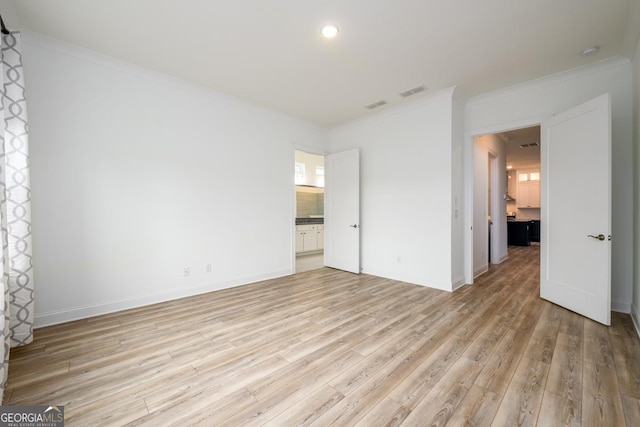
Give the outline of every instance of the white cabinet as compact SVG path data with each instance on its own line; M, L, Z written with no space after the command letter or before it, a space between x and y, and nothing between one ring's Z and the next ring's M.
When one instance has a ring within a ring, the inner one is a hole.
M306 224L304 225L296 225L296 253L320 250L324 248L324 225L320 224Z
M317 227L317 249L319 250L323 250L324 248L324 225L320 223Z
M296 226L296 253L302 252L304 245L304 235L305 233L298 228L301 226Z
M521 170L517 171L517 190L516 203L519 208L540 208L540 172L536 169L532 169L530 170Z

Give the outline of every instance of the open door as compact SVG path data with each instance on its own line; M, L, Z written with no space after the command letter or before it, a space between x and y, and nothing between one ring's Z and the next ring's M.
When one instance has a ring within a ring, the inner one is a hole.
M606 325L610 325L611 309L611 235L611 131L610 96L606 94L559 114L542 123L541 154L542 159L541 262L541 278L540 293L541 297Z
M348 151L325 156L325 235L324 262L326 266L359 274L360 270L360 248L359 169L359 151L356 149Z

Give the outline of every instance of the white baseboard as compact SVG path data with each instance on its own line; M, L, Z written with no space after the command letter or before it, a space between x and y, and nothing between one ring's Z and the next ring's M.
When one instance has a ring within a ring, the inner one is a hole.
M38 328L97 316L101 315L168 301L202 294L210 292L249 284L265 280L291 275L292 270L286 270L231 281L184 289L177 290L129 299L98 304L92 306L80 307L48 313L37 314L34 319L34 327Z
M474 271L474 279L481 275L485 273L489 270L488 265L486 265L482 266Z
M631 313L631 301L612 300L611 306L611 310L617 312L628 314Z
M631 315L638 337L640 337L640 308L633 305L632 304Z
M509 259L508 254L504 254L497 262L492 262L492 264L496 264L494 265L500 264L504 262Z
M425 282L425 280L421 278L414 277L409 275L395 274L383 271L367 268L362 269L362 273L384 278L395 280L403 282L445 291L452 292L452 283L444 283L440 282L432 281Z
M453 280L452 285L452 291L454 291L461 287L462 287L467 284L466 283L464 276L463 276Z

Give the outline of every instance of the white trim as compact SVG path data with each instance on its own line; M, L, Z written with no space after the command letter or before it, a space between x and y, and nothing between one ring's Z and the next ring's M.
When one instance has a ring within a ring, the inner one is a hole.
M452 292L452 283L430 281L427 283L422 280L412 277L408 275L396 275L392 274L390 275L386 272L378 271L370 269L362 269L361 273L384 278L399 281L415 285L431 288L448 292Z
M492 262L492 264L497 265L502 263L509 259L508 253L507 255L504 255L501 259L496 262Z
M488 264L487 263L486 265L482 266L473 272L474 276L473 277L474 279L483 274L489 271Z
M637 307L633 304L632 303L631 310L631 317L637 333L638 337L640 337L640 312L639 307Z
M611 309L612 311L621 313L630 314L631 312L631 301L627 301L615 300L612 299L611 305Z
M71 309L39 314L35 316L34 323L34 327L38 328L97 316L164 302L198 295L224 289L240 286L291 275L292 270L285 270L276 272L224 282L218 283L186 289L182 289L159 293L146 296L127 299L89 306L75 308Z
M467 103L468 106L482 103L524 92L534 89L554 85L577 78L601 72L610 69L629 64L631 60L622 56L616 56L594 63L578 67L525 82L496 90L470 98Z
M466 207L468 207L465 211L465 233L464 238L465 252L465 280L467 284L474 284L474 278L480 275L474 270L473 259L473 229L472 229L474 217L474 190L473 186L474 178L474 137L483 135L499 133L517 129L540 125L545 117L533 117L524 119L487 126L482 128L471 129L465 131L465 139L463 148L465 159L464 190Z
M465 281L464 276L462 276L452 281L452 291L454 291L466 285Z

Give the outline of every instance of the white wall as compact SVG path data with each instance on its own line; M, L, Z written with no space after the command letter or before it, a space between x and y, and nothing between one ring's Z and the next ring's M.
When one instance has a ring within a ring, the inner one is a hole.
M306 147L315 152L339 151L357 147L361 153L362 266L363 272L449 290L460 284L463 222L455 216L456 207L462 204L462 128L466 129L465 145L470 136L536 123L543 118L608 91L612 93L614 145L613 160L614 243L613 248L613 301L619 308L630 307L632 296L632 211L631 65L622 58L470 99L464 117L451 89L328 131L302 121L77 48L25 33L23 46L30 115L36 309L36 324L43 325L292 273L294 194L292 183L294 148ZM192 275L182 278L182 269L189 265ZM203 272L211 262L213 273ZM265 226L246 229L257 222Z
M452 218L452 89L419 99L408 105L387 110L360 120L330 130L330 152L335 153L354 148L360 149L361 221L361 261L363 272L375 275L448 290L452 290Z
M493 225L492 230L494 243L492 247L491 263L498 264L507 258L506 202L504 198L506 191L506 151L504 142L492 133L475 137L474 142L473 213L473 269L474 277L487 271L488 267L488 178L488 161L490 153L495 157L500 171L498 176L492 178L492 192L497 199L498 206L491 209Z
M607 92L612 94L612 236L612 308L618 311L629 312L631 306L633 261L631 255L633 248L632 234L633 224L632 216L633 186L632 141L632 108L631 63L623 58L615 58L587 67L551 76L513 87L504 89L470 99L467 104L466 117L467 135L475 135L539 123L543 119Z
M318 175L315 169L319 166L324 168L324 156L310 153L304 151L296 150L295 153L295 162L305 164L305 174L304 178L300 180L296 177L296 184L301 185L305 185L319 187L324 187L324 175Z
M48 324L293 273L293 226L294 209L293 172L294 146L325 148L326 132L299 120L171 78L30 33L23 33L23 47L30 123L36 311L36 325ZM191 275L183 278L183 267L189 266ZM212 264L212 273L205 273L205 265Z

